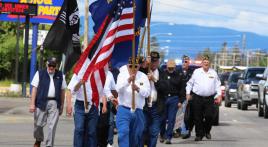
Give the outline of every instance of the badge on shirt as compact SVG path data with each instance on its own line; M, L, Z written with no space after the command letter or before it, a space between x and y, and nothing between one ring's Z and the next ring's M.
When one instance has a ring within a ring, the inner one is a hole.
M210 78L214 78L214 76L210 74L207 76Z

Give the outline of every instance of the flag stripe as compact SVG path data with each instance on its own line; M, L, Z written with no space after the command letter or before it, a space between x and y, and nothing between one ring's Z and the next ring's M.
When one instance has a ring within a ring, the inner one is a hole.
M108 62L111 58L115 44L124 41L129 41L133 39L134 30L133 19L134 14L133 13L133 8L131 7L120 9L122 7L117 7L119 8L113 19L110 15L114 15L111 13L106 17L98 31L84 53L85 55L81 57L80 62L74 70L78 77L84 80L89 79L91 84L92 92L92 100L96 106L98 106L99 98L102 94L106 78L106 73L108 70ZM96 41L100 39L102 41ZM107 19L110 17L111 19Z
M101 31L97 31L99 32L95 35L86 49L82 54L74 69L74 73L77 74L78 74L81 69L82 68L84 63L85 63L86 59L88 59L88 56L90 52L98 41L99 41L99 39L103 34L104 31L105 33L105 27L107 27L107 22L109 22L111 18L108 16L107 16L102 24L100 28Z

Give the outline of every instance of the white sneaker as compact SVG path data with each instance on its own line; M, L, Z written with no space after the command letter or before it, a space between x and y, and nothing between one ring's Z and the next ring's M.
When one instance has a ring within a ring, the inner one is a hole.
M107 147L113 147L113 145L108 144Z

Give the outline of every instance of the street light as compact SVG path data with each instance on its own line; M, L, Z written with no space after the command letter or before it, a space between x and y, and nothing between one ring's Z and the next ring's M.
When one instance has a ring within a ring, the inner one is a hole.
M162 50L169 49L169 46L165 46L163 47L159 48Z
M151 45L156 45L162 43L170 43L172 41L170 40L162 40L155 42L151 42L150 46Z
M162 36L172 36L174 34L170 32L168 33L157 33L151 34L151 37Z
M167 25L171 26L176 25L174 23L170 22L166 23L162 22L163 23L154 23L150 25L151 28L156 26L163 25L167 24Z

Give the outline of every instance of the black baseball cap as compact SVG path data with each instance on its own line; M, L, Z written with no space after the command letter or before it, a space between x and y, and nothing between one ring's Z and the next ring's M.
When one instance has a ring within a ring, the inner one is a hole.
M160 56L158 52L156 51L151 51L150 55L152 63L153 62L159 60Z
M55 66L57 65L57 59L54 57L50 57L49 59L48 57L47 63L48 65Z

